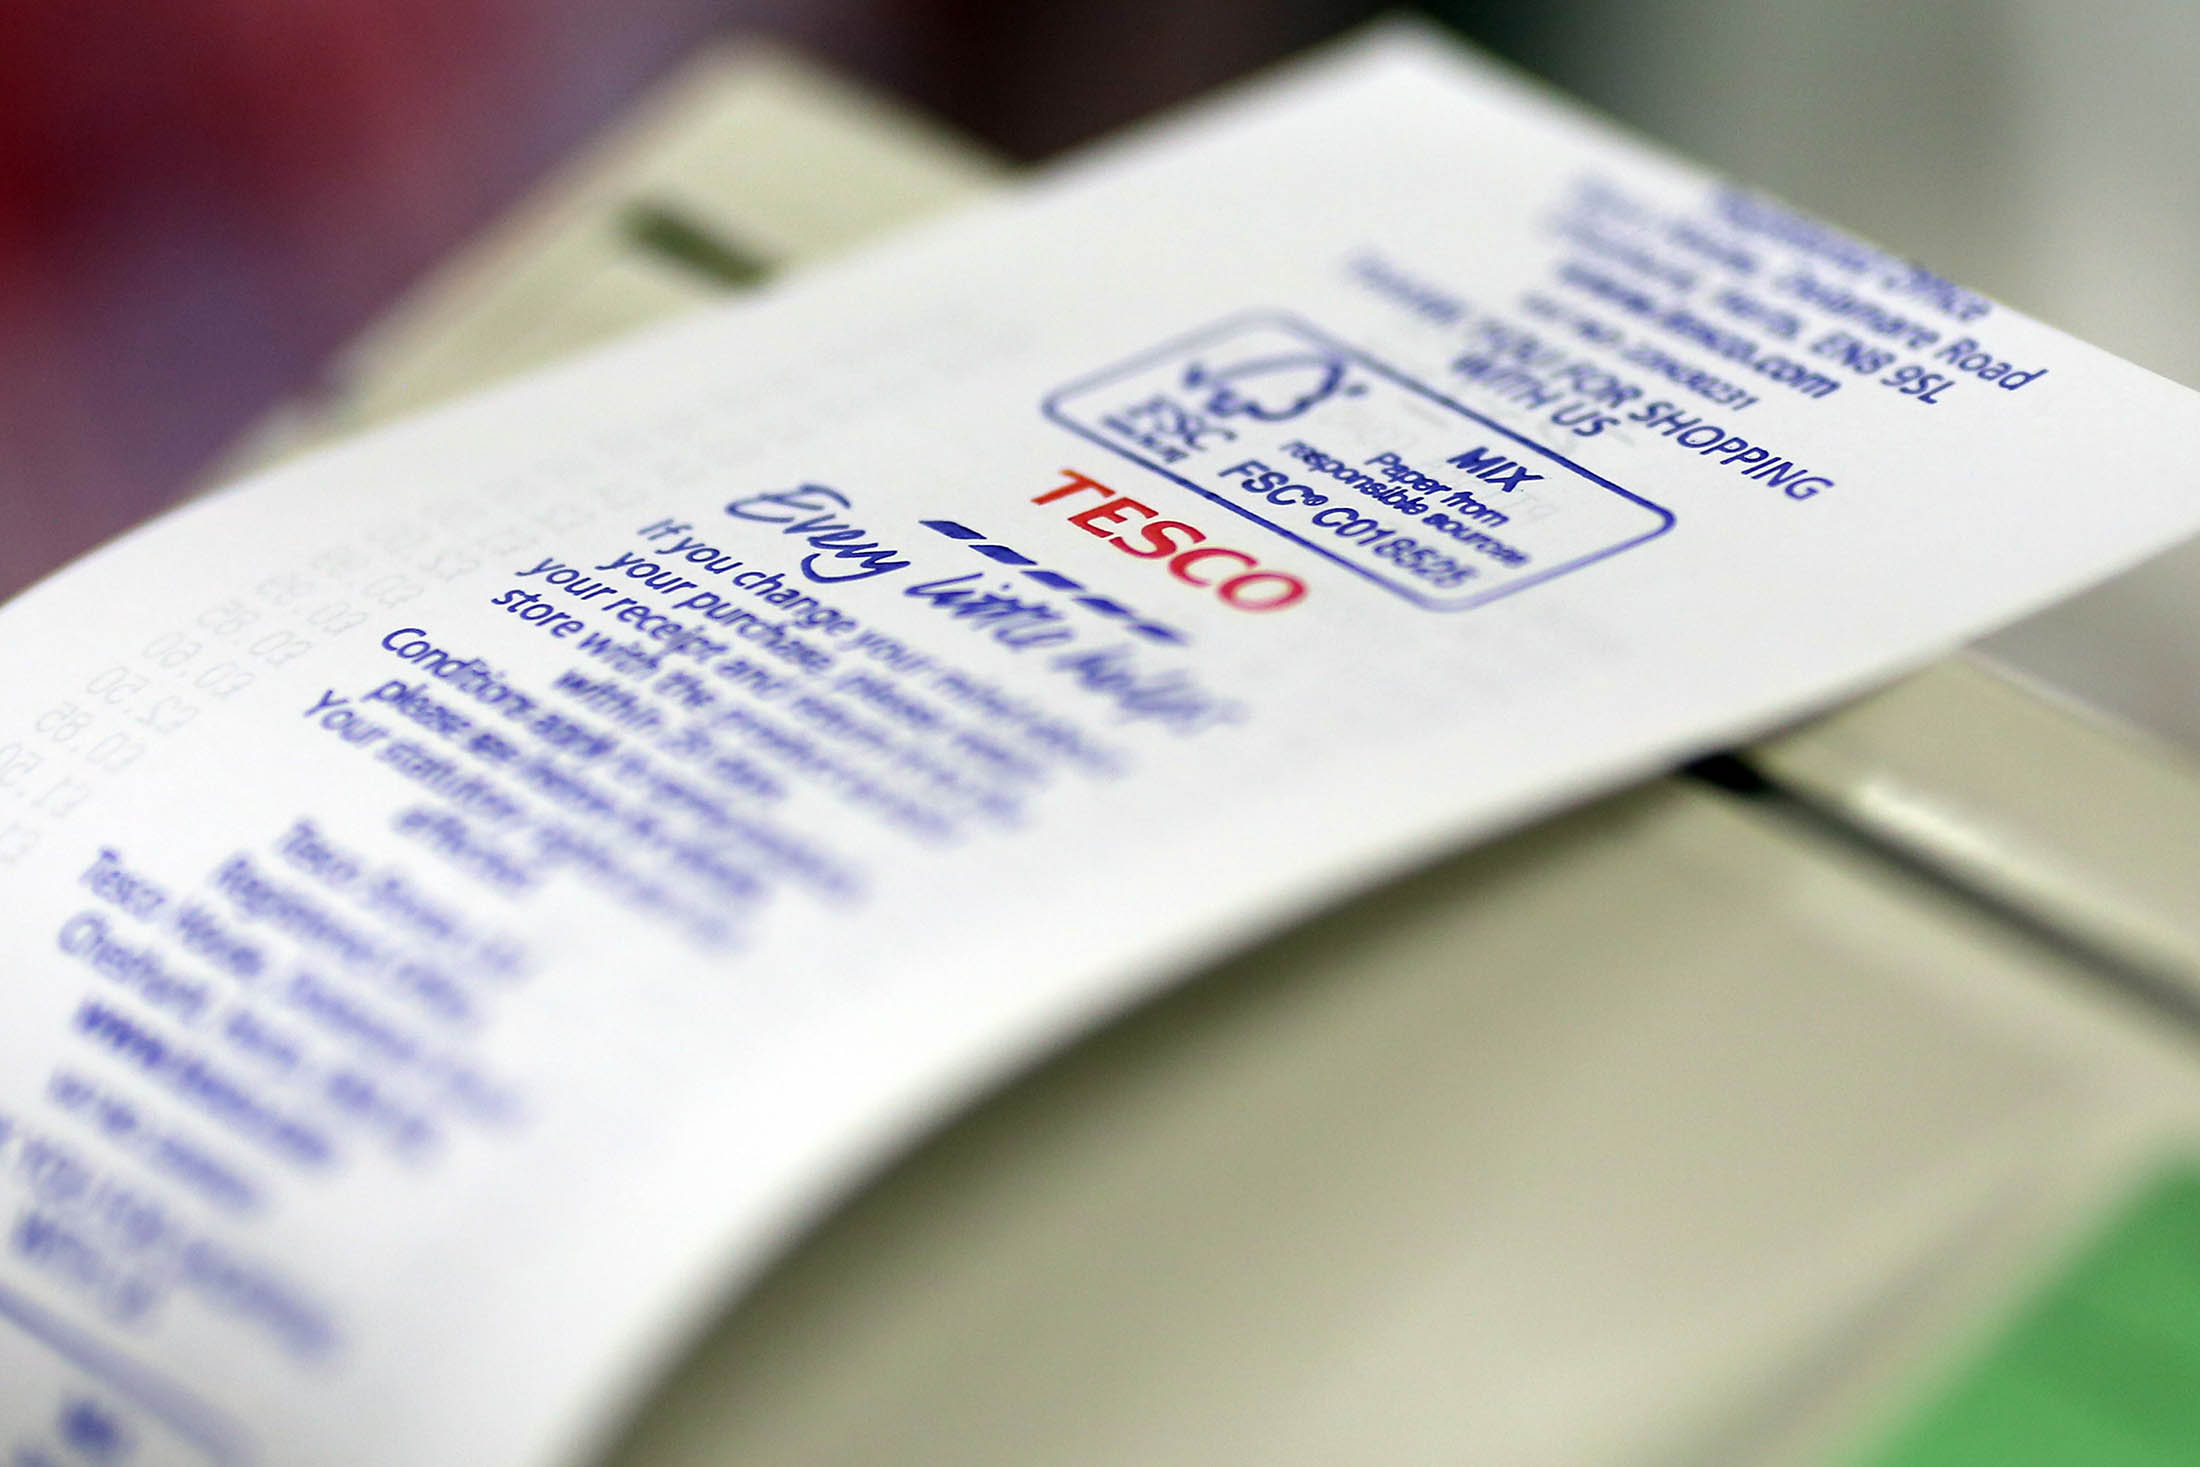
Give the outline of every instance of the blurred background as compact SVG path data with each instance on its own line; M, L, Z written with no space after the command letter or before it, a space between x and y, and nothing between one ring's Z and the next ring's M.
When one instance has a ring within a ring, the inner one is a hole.
M0 23L0 596L164 504L256 415L305 383L347 337L710 33L772 34L940 116L1016 159L1038 159L1387 9L1364 0L104 0L4 0ZM2167 0L1912 0L1590 0L1562 7L1503 0L1432 0L1422 11L1648 133L2174 378L2198 383L2200 148L2200 7ZM1998 654L2123 716L2200 750L2200 554L2185 554L1996 641Z

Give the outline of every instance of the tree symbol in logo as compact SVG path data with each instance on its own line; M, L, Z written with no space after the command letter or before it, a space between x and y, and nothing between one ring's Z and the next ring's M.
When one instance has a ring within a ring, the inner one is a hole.
M1195 361L1186 367L1183 385L1189 390L1206 390L1205 410L1216 417L1245 417L1272 423L1292 419L1336 394L1357 395L1365 389L1345 382L1346 363L1328 353L1309 350L1255 358L1217 368Z

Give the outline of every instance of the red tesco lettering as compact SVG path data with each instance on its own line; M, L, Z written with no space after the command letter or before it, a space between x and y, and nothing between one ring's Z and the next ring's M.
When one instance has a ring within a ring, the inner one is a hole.
M1205 544L1210 536L1187 521L1160 518L1158 511L1076 470L1064 469L1065 483L1034 497L1032 504L1047 505L1090 492L1103 497L1067 516L1068 521L1136 559L1164 561L1172 577L1193 587L1211 590L1225 604L1245 612L1269 612L1295 605L1307 595L1307 585L1293 574L1262 568L1258 558L1243 551ZM1117 529L1135 533L1135 542Z

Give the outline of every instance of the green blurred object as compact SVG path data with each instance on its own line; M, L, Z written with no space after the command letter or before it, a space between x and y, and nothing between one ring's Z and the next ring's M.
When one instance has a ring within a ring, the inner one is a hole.
M2200 1200L2200 1168L2184 1165L2156 1182L2035 1302L1956 1385L1882 1449L1866 1458L1864 1467L2169 1467L2200 1462Z
M758 284L772 272L770 263L721 239L678 210L653 202L645 201L630 205L621 218L628 236L643 249L684 266L713 283L739 288Z

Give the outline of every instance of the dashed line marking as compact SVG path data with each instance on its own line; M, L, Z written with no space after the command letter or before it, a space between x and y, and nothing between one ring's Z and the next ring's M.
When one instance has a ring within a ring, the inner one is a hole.
M991 540L984 532L950 519L920 520L922 526L964 544L974 552L1000 564L1022 568L1022 575L1052 589L1067 592L1087 592L1085 583L1058 572L1040 567L1035 559L1003 543ZM1149 640L1177 644L1189 642L1188 635L1173 627L1145 619L1127 604L1096 594L1084 594L1073 597L1074 603L1103 616L1131 621L1128 630Z

